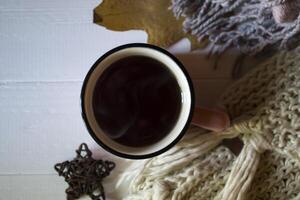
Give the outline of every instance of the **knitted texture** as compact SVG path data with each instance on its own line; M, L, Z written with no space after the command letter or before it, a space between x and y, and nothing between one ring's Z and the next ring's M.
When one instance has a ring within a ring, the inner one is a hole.
M252 200L296 200L300 199L300 186L299 182L300 178L300 170L299 166L294 160L277 153L275 152L267 151L261 155L261 159L256 173L248 195L247 199Z
M252 73L249 74L246 78L239 81L227 92L222 101L228 109L229 114L234 119L242 115L250 118L245 126L240 131L245 138L252 137L253 133L259 135L267 146L263 149L271 149L287 155L296 160L300 163L300 52L299 48L293 51L282 53L270 59Z
M264 50L292 49L300 40L300 1L296 0L172 0L172 9L176 17L184 17L185 19L183 26L185 31L194 35L201 41L206 38L209 38L213 45L212 53L216 54L221 53L230 47L238 48L242 52L246 54L256 54ZM293 6L290 12L284 12L284 5L282 8L283 12L279 15L277 10L281 8L280 5L287 1L295 1L297 6ZM287 18L291 23L276 23L275 19L281 17ZM283 16L287 13L289 13L289 16ZM296 18L291 21L291 17ZM277 7L272 10L275 5ZM273 16L275 13L275 18Z
M260 200L270 199L295 200L300 199L300 93L300 47L292 51L279 53L260 65L230 88L225 94L222 99L234 123L229 129L221 133L208 133L199 128L191 127L183 140L175 147L164 154L147 161L136 175L129 188L129 195L123 199L142 199L157 200L170 199L174 200L187 199L195 199L204 200L208 199L221 200L243 200L247 199ZM228 148L220 145L223 139L239 137L244 141L244 146L238 157L234 156Z
M224 146L217 147L223 138L234 136L231 134L226 134L222 135L214 134L208 134L193 126L189 131L188 135L175 147L166 153L162 155L149 160L145 164L131 183L130 187L130 195L124 199L154 200L167 199L213 199L223 188L227 179L235 156Z

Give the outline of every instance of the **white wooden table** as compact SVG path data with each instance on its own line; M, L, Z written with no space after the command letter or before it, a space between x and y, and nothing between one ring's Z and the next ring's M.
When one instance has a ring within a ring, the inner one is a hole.
M65 199L64 189L66 188L63 178L57 176L52 166L57 162L72 159L75 155L74 151L80 143L85 142L89 145L98 158L104 158L116 160L116 158L106 153L94 142L85 129L80 112L79 97L83 78L92 64L104 53L112 48L122 44L134 42L146 42L146 35L143 31L115 32L107 30L92 23L92 10L100 2L95 0L25 0L0 0L0 7L0 200L54 200ZM232 81L230 76L233 59L229 56L225 58L227 64L216 71L212 69L213 61L205 60L203 56L192 54L178 56L186 65L194 81L198 104L213 106L220 94ZM189 44L185 40L169 49L175 53L183 53L189 51ZM113 193L113 187L107 188L108 193ZM123 169L119 166L115 173Z

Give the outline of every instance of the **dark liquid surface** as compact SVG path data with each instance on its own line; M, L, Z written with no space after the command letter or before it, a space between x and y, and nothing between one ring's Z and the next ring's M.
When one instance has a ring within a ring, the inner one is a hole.
M153 59L142 56L131 56L119 60L114 63L108 68L104 72L97 82L94 92L93 99L93 107L96 120L101 128L110 138L123 145L137 147L146 146L154 143L165 137L172 129L176 123L181 109L181 90L174 75L168 69L165 65Z

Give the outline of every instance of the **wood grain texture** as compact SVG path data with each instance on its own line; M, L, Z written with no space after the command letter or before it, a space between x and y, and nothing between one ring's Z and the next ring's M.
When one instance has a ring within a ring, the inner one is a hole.
M66 199L64 188L67 188L67 184L63 180L63 178L56 175L25 175L3 176L0 175L0 194L1 192L0 200L43 200L62 200ZM114 191L109 189L110 187L108 181L104 181L104 187L106 190L106 196L108 200L113 200L112 196L114 196ZM79 199L83 200L90 200L90 197L85 196Z
M0 122L1 131L0 138L1 143L0 148L0 164L0 174L37 173L54 173L53 168L53 164L64 159L69 159L75 156L75 150L81 142L86 142L92 146L93 142L86 130L81 119L79 102L79 94L81 83L73 82L42 82L28 83L22 82L18 83L1 84L0 88L0 110L2 118Z
M134 42L146 42L146 34L140 31L118 32L114 32L108 31L101 27L97 26L92 23L92 10L99 2L94 0L92 1L83 1L79 0L62 2L58 1L40 1L36 0L22 1L1 0L0 5L0 46L1 50L0 59L0 80L66 80L82 80L87 71L94 62L104 53L114 47L122 44Z
M14 200L40 199L47 200L52 200L54 199L61 200L65 199L64 188L67 186L64 181L62 181L60 177L53 175L26 175L20 176L22 175L12 176L5 176L1 175L0 178L0 194L1 192L0 200L5 200L9 199Z

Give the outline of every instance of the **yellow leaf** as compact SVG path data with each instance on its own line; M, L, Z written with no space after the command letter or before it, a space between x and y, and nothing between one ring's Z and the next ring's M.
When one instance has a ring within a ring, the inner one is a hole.
M94 13L94 22L111 30L119 31L136 30L143 30L147 32L148 36L148 43L163 47L167 47L175 43L181 39L186 37L189 38L194 48L199 46L199 44L193 36L188 35L183 31L182 26L183 19L177 20L174 16L172 12L169 8L171 4L171 0L104 0L99 6L95 8Z

